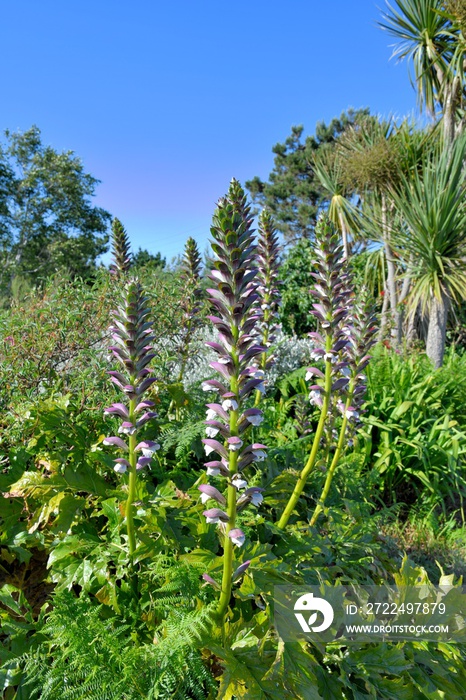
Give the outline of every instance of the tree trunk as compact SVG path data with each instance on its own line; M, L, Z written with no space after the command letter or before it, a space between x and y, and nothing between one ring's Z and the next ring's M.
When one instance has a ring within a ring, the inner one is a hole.
M346 227L344 217L340 211L339 215L339 220L341 231L342 237L342 241L344 253L344 257L349 261L350 253L349 246L349 242L348 237L349 239L348 231Z
M431 301L429 309L429 321L426 345L426 353L436 369L442 366L445 349L447 320L450 306L450 299L442 290L442 295L440 299L434 296Z
M443 135L445 147L448 148L454 141L456 134L456 113L458 105L461 85L459 76L457 74L446 90L446 95L443 107Z
M403 329L405 313L405 309L401 305L405 300L409 292L411 284L411 280L410 271L412 267L413 261L413 255L411 254L409 259L405 277L404 278L402 288L399 296L398 303L399 313L397 321L398 322L397 329L397 344L400 346L403 338Z
M408 346L412 345L417 337L416 328L416 323L419 315L418 308L411 310L408 317L408 321L406 333L406 339Z
M387 207L385 195L382 193L382 230L385 256L387 264L387 278L386 283L389 296L392 319L392 327L391 331L392 339L397 345L398 330L400 322L398 306L396 279L396 264L394 255L390 243L389 228L387 218Z
M387 325L387 315L389 303L389 298L386 286L384 287L383 306L382 304L381 318L379 330L377 338L377 342L382 342L384 338L386 325Z

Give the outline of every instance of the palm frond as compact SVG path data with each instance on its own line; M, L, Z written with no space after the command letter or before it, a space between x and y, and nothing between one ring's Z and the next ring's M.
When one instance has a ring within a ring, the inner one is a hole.
M411 273L415 282L409 299L412 305L419 303L425 309L433 295L438 298L444 294L456 301L466 298L466 217L464 163L466 155L466 136L457 139L448 150L435 149L427 154L419 168L407 174L402 174L399 184L392 189L392 197L398 212L403 218L407 227L402 236L399 230L393 230L392 237L395 244L406 258L406 253L411 254L413 261Z
M383 13L383 21L378 25L399 41L393 48L393 56L412 61L420 108L426 108L429 112L434 113L436 104L442 101L442 91L454 52L454 46L457 34L449 17L442 12L444 4L443 0L395 0L394 7L387 2L387 11Z

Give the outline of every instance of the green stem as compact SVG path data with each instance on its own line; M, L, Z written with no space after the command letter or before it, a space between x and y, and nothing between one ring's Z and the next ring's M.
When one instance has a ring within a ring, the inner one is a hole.
M228 535L231 530L235 528L236 516L236 503L237 493L235 487L229 484L227 494L227 501L228 505L227 512L229 518L225 530L223 560L223 570L221 590L217 612L217 614L223 625L223 619L231 598L233 567L233 543L231 539ZM229 465L230 473L230 479L237 470L237 453L232 452L230 456L230 461Z
M129 556L131 563L136 547L136 536L133 515L133 506L136 494L136 480L137 476L136 467L137 458L135 450L136 444L136 435L129 435L129 459L130 467L129 476L128 495L126 505L126 516L129 551ZM129 421L134 424L135 420L134 412L136 407L136 400L130 400L129 405Z
M191 334L191 330L193 321L190 317L187 322L186 328L185 339L185 345L182 351L181 356L181 362L180 369L177 380L177 383L181 383L183 378L188 358L190 338Z
M340 456L343 449L347 425L348 421L346 413L350 406L353 396L354 389L351 390L346 402L343 418L336 450L329 468L322 492L309 525L314 525L320 513L323 511L325 502L329 492L334 474L339 461Z
M236 520L236 507L237 491L231 482L233 475L237 473L238 453L235 451L230 451L229 458L229 482L227 492L227 510L228 520L225 530L223 560L223 569L221 591L217 611L217 616L221 623L222 631L224 628L224 617L231 598L233 566L233 543L230 537L228 536L230 531L235 528ZM230 386L231 392L238 396L239 401L238 383L239 377L239 355L237 349L237 344L239 333L238 328L233 328L234 347L232 348L231 355L234 367L234 373L230 381ZM230 437L238 436L238 422L240 414L240 406L235 410L231 409L230 416Z
M292 513L301 495L306 483L308 477L315 464L320 443L324 429L328 411L330 399L332 380L332 365L330 361L326 361L325 366L325 379L323 403L319 420L311 450L309 457L296 483L295 487L286 507L277 525L281 529L285 528ZM331 337L327 336L326 351L329 352L331 347Z
M181 357L180 369L177 378L176 383L181 385L188 358L189 349L191 332L192 331L193 319L190 317L187 322L185 337L185 343L180 353ZM176 404L175 399L172 399L167 412L169 416L174 409L175 419L178 423L180 419L180 407Z

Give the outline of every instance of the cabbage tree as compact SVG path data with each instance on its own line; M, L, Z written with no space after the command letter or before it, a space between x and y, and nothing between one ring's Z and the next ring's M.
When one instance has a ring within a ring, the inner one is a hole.
M433 116L439 107L443 119L443 132L445 144L450 144L462 129L462 122L464 115L464 67L465 45L461 10L464 3L457 0L394 0L393 5L387 2L387 8L380 26L399 41L394 47L393 55L403 59L411 60L414 68L414 74L420 109L424 108Z
M358 227L356 210L350 199L352 191L343 181L343 163L334 150L322 150L315 153L313 160L313 166L315 175L329 200L329 204L327 214L330 220L341 233L342 243L345 257L350 258L350 234L355 233Z
M445 345L448 314L453 306L466 298L466 215L464 161L466 154L466 136L456 137L448 151L442 150L440 145L426 153L420 165L407 173L402 173L398 182L392 189L392 198L398 212L405 221L406 229L403 234L395 232L396 242L405 259L410 258L408 273L412 281L408 302L412 314L418 307L429 319L426 352L436 368L442 365Z

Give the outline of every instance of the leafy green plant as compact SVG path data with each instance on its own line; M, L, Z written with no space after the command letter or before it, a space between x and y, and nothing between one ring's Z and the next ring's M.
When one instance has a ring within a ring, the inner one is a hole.
M458 390L455 386L458 378L444 372L440 378L429 365L414 357L406 358L380 350L368 373L368 389L367 416L357 449L365 455L366 467L375 469L379 476L380 492L386 502L401 501L409 505L422 497L433 507L458 509L464 519L463 499L466 493L466 483L464 469L466 450L465 446L466 434L463 424L452 418L447 412L448 408L455 408L452 398ZM457 406L456 411L462 412L462 406Z
M311 522L313 524L323 508L342 449L348 422L359 419L358 408L365 390L363 374L370 358L366 353L371 344L372 328L372 318L367 322L365 310L356 310L351 298L346 261L338 237L328 219L322 216L319 220L316 231L314 286L310 293L319 301L313 304L313 314L319 322L319 332L310 334L315 344L312 357L323 363L324 371L317 367L309 368L305 378L317 382L310 386L309 401L320 408L320 415L309 455L296 483L288 502L278 522L278 528L285 528L306 484L308 477L315 467L324 431L331 432L335 416L339 411L343 416L337 448L328 470L328 476ZM327 440L327 457L330 444Z
M265 458L265 445L258 443L249 444L251 427L262 422L262 412L257 408L247 408L247 400L251 394L264 389L263 370L259 370L254 361L265 349L257 344L254 331L258 317L254 312L254 304L257 299L257 270L254 265L256 253L251 229L252 219L244 192L236 180L232 180L227 196L219 201L214 217L211 231L213 238L212 246L215 256L209 277L217 286L208 291L217 315L209 317L218 332L218 342L208 343L219 358L210 364L220 375L222 381L208 379L204 384L207 391L218 391L222 403L209 403L206 424L207 437L203 440L206 453L216 452L219 458L206 464L208 475L227 478L227 497L214 487L205 483L199 486L203 501L212 499L226 509L210 508L204 512L207 522L220 524L223 540L223 568L221 585L208 574L204 575L207 581L220 590L217 614L223 630L225 614L230 603L232 586L248 568L250 561L245 559L237 568L233 567L234 545L239 548L245 543L245 534L237 525L238 514L249 504L257 506L262 502L262 488L248 485L245 469Z
M54 597L52 608L40 630L41 641L35 650L23 657L26 686L30 688L30 698L45 700L84 698L91 700L130 700L143 699L204 700L215 684L195 647L205 630L205 613L189 612L169 614L166 624L155 635L153 641L142 633L141 624L107 612L102 605L94 605L86 594L77 599L72 593L62 592ZM44 658L51 660L46 665Z

